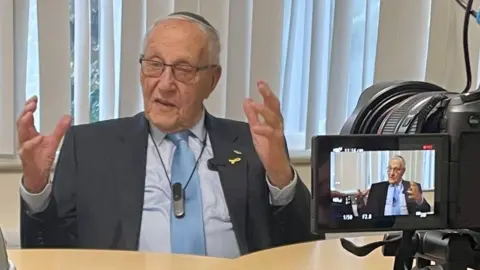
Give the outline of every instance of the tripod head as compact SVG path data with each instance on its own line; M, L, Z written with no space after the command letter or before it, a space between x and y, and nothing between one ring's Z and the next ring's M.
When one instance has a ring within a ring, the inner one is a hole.
M6 242L3 235L1 228L0 229L0 270L14 270L16 269L12 262L8 259L8 256L6 248Z
M385 234L383 241L374 242L363 246L357 246L350 241L344 238L340 239L342 247L354 255L362 257L369 254L378 247L382 247L382 252L384 256L394 256L395 260L393 270L427 270L432 269L447 270L453 270L480 269L480 233L469 230L440 230L438 231L404 231L400 233ZM416 259L416 266L412 268L414 259ZM430 265L433 261L436 265Z

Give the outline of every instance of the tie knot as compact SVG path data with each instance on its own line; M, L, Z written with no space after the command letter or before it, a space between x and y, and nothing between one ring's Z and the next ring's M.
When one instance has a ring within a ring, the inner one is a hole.
M184 141L188 142L188 138L190 133L188 130L183 130L185 131L181 131L174 133L168 134L167 137L176 145L178 145L179 142Z

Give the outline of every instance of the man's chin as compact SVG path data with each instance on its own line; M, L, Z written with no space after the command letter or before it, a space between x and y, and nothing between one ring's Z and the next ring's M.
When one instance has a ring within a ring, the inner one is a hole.
M156 113L150 113L148 118L153 125L162 131L167 132L171 132L171 131L176 129L177 127L177 120L178 116L176 114L168 113L167 114L163 113L160 114Z

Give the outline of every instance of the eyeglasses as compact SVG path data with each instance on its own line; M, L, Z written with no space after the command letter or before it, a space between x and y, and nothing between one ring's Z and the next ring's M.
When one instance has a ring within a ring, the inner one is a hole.
M395 168L387 167L387 172L391 172L394 171L392 172L397 173L401 171L403 169L401 168Z
M177 81L185 83L190 83L195 79L197 72L209 69L218 67L218 65L208 65L197 67L192 66L187 64L167 64L163 62L155 60L145 59L142 55L138 62L141 64L141 69L143 74L148 77L160 77L162 74L166 67L171 67L172 71L174 77Z

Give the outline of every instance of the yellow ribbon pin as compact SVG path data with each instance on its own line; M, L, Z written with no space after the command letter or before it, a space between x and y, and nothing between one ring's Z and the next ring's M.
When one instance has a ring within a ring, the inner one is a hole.
M238 158L230 159L229 160L229 161L232 165L239 161L241 161L241 158L237 157Z

